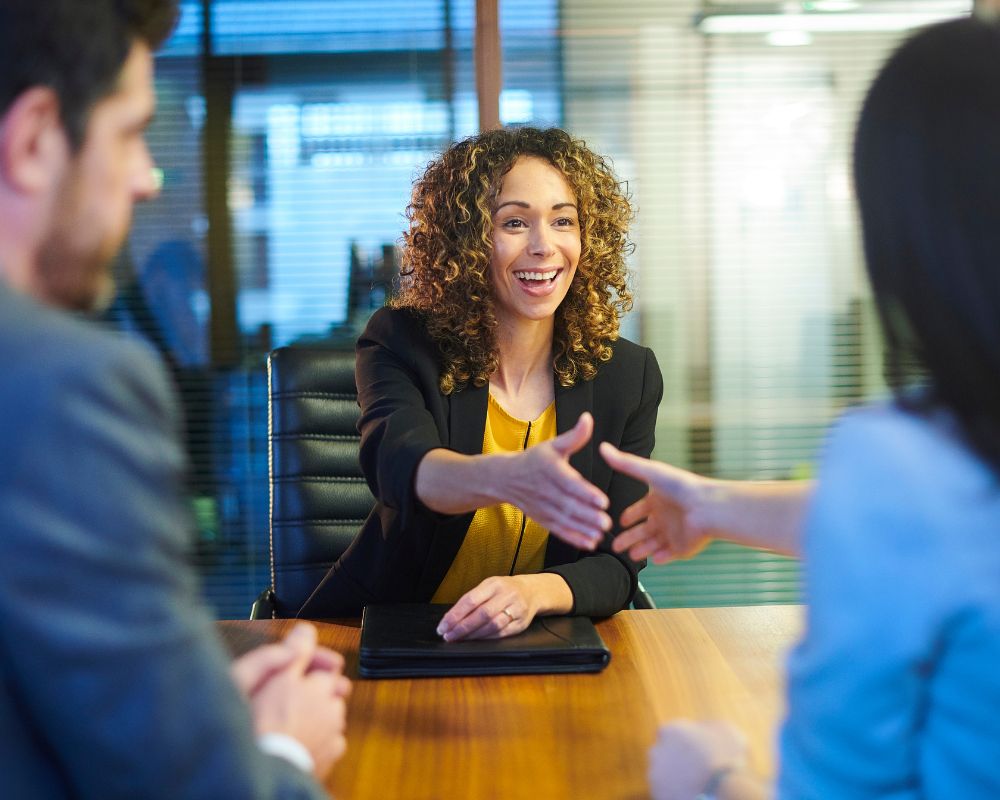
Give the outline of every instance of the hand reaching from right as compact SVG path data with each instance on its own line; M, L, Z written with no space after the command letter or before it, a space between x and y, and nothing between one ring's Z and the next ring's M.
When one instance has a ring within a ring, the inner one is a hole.
M627 551L632 559L639 560L649 557L657 565L676 558L689 558L701 550L711 541L711 532L703 520L711 515L712 489L713 481L670 465L625 453L606 442L600 445L600 452L611 468L649 484L648 494L625 510L620 519L622 527L627 529L614 540L613 549L617 552Z
M758 481L736 481L707 478L676 467L623 452L604 441L599 452L613 469L648 484L649 492L623 511L619 520L624 532L616 537L612 548L617 552L627 551L633 560L648 558L658 564L674 559L688 558L700 552L712 539L719 538L745 545L764 548L788 555L799 555L803 520L813 489L813 482L800 480Z

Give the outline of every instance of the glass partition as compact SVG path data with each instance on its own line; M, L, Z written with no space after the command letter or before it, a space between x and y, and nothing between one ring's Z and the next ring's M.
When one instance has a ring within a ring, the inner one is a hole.
M636 200L634 272L638 303L622 332L655 349L667 384L658 424L656 457L714 475L737 478L792 478L810 476L828 424L845 405L882 393L880 344L861 262L849 176L851 134L861 97L879 62L909 29L934 19L968 13L970 2L805 2L796 4L700 3L693 0L500 0L503 59L502 119L507 123L561 124L610 157ZM179 386L188 423L192 506L198 526L197 557L208 597L222 616L243 616L268 577L265 355L272 346L318 341L346 348L391 289L411 181L442 147L475 131L478 120L473 55L474 0L375 0L362 4L333 0L186 0L181 25L158 58L159 111L149 139L163 176L162 197L139 209L130 241L117 266L121 295L111 314L116 323L144 337L164 357ZM798 571L790 560L718 544L689 563L647 568L642 577L660 605L701 605L796 600Z

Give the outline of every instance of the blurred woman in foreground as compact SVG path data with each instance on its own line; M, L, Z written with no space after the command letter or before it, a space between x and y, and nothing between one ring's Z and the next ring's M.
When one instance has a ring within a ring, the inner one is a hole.
M846 414L831 436L811 503L809 485L720 483L616 453L606 445L602 451L617 468L651 483L650 495L624 514L626 521L647 517L618 546L661 559L694 551L712 534L796 553L800 520L805 513L804 558L808 630L788 662L789 712L781 734L779 798L1000 798L1000 512L1000 28L991 22L969 18L928 28L905 43L883 67L865 101L856 136L854 170L868 270L885 332L895 396L893 402ZM768 792L742 769L744 748L735 732L721 724L678 723L664 728L651 754L652 794L657 800L755 798Z

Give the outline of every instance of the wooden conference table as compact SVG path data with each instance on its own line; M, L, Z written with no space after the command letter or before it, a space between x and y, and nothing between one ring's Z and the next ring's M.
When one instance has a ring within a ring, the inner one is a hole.
M647 754L659 724L676 717L728 719L742 729L750 742L752 766L767 776L774 768L774 736L783 712L783 656L800 631L802 611L797 605L756 607L625 611L597 625L612 654L611 664L600 674L389 680L357 680L358 624L318 623L320 642L345 654L348 674L356 680L348 709L348 752L329 777L327 788L340 800L469 800L487 798L546 800L647 798ZM221 621L221 632L235 655L285 633L292 621Z

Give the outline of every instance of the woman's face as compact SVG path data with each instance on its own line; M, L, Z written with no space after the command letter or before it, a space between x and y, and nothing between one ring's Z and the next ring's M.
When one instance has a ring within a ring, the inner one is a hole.
M581 237L576 196L562 173L546 161L536 157L520 157L504 178L493 216L493 248L490 264L490 274L495 292L498 321L508 325L551 318L567 293L576 271L581 252Z

